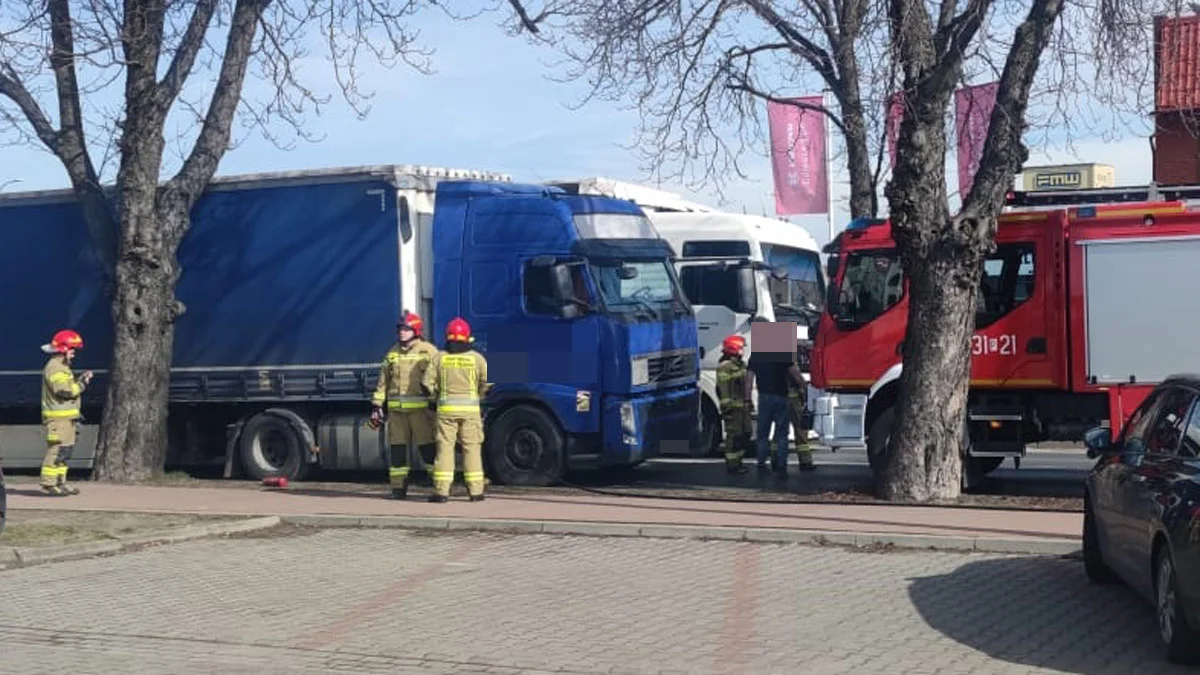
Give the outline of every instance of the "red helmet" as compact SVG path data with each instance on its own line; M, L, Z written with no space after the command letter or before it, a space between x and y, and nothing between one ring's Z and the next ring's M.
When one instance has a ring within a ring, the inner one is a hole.
M736 355L740 356L745 346L745 340L742 336L736 335L731 335L723 340L722 347L723 353L727 355Z
M448 323L446 331L446 337L447 341L452 342L456 341L466 343L471 341L471 329L468 323L462 318L456 318Z
M423 321L419 316L411 312L405 311L400 322L397 326L397 330L408 329L412 330L417 336L422 336L423 330Z
M83 338L76 332L71 330L63 330L56 333L53 337L50 344L53 351L59 353L63 353L73 349L82 349L84 346Z

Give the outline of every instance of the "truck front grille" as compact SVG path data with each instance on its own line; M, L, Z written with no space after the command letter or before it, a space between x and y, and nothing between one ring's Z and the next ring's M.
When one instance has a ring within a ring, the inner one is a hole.
M661 383L694 376L697 374L697 364L694 350L689 349L647 358L647 369L651 383Z

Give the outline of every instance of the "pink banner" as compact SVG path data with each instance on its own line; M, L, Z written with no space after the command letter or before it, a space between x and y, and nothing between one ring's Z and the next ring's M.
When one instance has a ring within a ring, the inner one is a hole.
M885 131L891 168L895 165L899 129L902 122L904 111L904 96L902 91L891 95L888 100L885 121Z
M768 118L777 215L829 213L829 179L826 166L827 145L823 112L783 102L768 101ZM799 103L815 107L823 107L823 96L811 96L792 99Z
M982 154L998 89L998 81L986 84L964 87L955 92L955 125L957 140L958 191L961 198L965 199L970 191Z

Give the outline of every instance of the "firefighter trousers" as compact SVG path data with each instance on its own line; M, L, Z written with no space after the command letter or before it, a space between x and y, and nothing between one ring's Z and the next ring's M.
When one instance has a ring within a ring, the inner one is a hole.
M398 487L407 484L410 471L410 444L416 445L426 462L433 454L435 437L433 413L427 409L407 411L389 411L387 423L387 436L390 449L389 474L389 483L393 486Z
M68 419L48 419L44 424L47 447L42 463L40 475L40 485L44 488L50 488L67 485L67 462L74 448L76 440L76 420Z
M440 413L437 418L437 451L433 475L435 494L448 497L455 473L455 451L456 443L462 447L464 479L469 495L483 495L485 478L482 459L482 449L483 433L481 420L478 414L469 417L449 416Z
M725 411L722 416L724 424L723 451L727 466L734 468L741 466L746 452L751 446L751 418L750 411L745 408L736 408Z
M798 398L792 397L789 401L789 417L795 440L795 447L801 467L813 465L812 453L808 443L808 431L804 418L807 403L803 397Z

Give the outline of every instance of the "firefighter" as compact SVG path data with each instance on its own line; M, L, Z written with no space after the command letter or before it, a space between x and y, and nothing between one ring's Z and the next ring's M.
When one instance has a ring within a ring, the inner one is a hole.
M389 465L389 480L392 498L405 499L410 481L410 443L416 446L426 462L431 461L434 451L434 416L421 385L426 369L437 353L436 347L423 339L423 322L418 315L405 311L397 329L397 342L387 353L381 365L378 383L372 398L372 422L376 427L385 420L384 406L386 402L386 421L390 460Z
M84 345L82 337L74 331L64 330L55 334L49 344L42 346L42 352L51 355L43 371L42 392L42 422L45 428L47 447L40 474L40 486L48 495L63 496L79 494L79 490L67 484L67 461L71 456L77 436L77 426L81 418L80 399L83 392L93 378L92 371L86 371L77 377L73 375L70 365L77 350L82 349Z
M746 367L742 357L745 341L741 336L733 335L723 339L722 352L716 374L718 395L722 420L724 424L724 437L723 441L726 469L729 474L745 474L748 470L743 463L744 454L750 446L751 426L751 406Z
M433 474L434 490L429 500L440 504L448 501L455 468L455 444L461 445L463 453L463 474L471 502L483 501L485 478L482 460L483 433L480 403L490 387L487 381L487 364L483 356L472 349L473 339L469 324L461 318L455 318L447 325L445 350L436 355L424 375L423 386L430 397L436 401L437 419L436 425L437 451Z
M799 470L804 471L812 471L816 469L808 441L808 430L805 424L805 414L807 405L807 382L801 378L797 382L794 376L789 378L788 399L789 417L795 439L795 448L799 461ZM797 354L797 363L800 358L799 350L803 347L798 347Z

